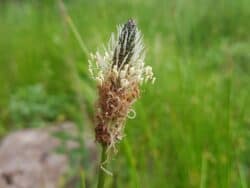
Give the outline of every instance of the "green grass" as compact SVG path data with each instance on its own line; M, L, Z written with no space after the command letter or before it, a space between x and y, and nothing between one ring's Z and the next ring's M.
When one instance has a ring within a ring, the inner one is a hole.
M147 51L146 63L152 65L157 79L155 84L143 87L141 99L135 105L137 115L135 119L128 121L126 128L126 138L120 145L120 150L111 165L115 177L107 179L107 184L114 187L173 188L190 188L194 187L207 188L247 188L250 184L250 49L250 2L246 0L235 1L231 0L170 0L166 1L154 0L116 0L96 1L73 0L66 1L66 5L88 50L93 52L107 42L111 32L115 31L116 25L124 22L129 18L135 18L142 31ZM41 84L46 92L47 101L65 100L65 105L51 105L49 101L44 108L55 113L43 121L55 121L62 116L66 119L77 121L82 114L80 109L82 104L87 106L87 115L92 116L95 97L95 86L89 77L87 59L71 31L60 13L57 1L48 1L44 3L37 1L23 1L0 4L0 135L4 135L16 128L16 123L25 127L26 122L32 121L22 117L17 120L13 117L20 116L20 111L11 111L10 104L21 103L12 99L22 90ZM29 104L30 98L24 100L23 106L36 106L36 101ZM83 119L84 126L92 126ZM85 179L89 178L88 171L84 173ZM95 180L92 176L90 185L94 185ZM39 112L33 117L39 117Z

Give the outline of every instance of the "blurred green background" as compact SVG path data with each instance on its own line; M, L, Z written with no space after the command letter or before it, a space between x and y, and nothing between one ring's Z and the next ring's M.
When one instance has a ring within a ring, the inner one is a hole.
M109 40L110 33L116 31L116 25L126 22L130 18L134 18L142 31L147 52L146 62L152 66L157 79L154 85L149 85L142 87L142 98L135 104L136 118L127 122L125 138L119 147L119 152L111 163L110 168L114 173L114 178L109 178L107 187L146 188L247 188L250 184L250 0L108 0L67 0L65 4L88 50L94 52ZM2 137L14 130L31 127L41 127L50 122L74 121L81 132L94 129L92 123L96 95L96 88L88 73L88 57L84 54L67 23L57 1L46 0L6 0L0 2L0 136ZM90 172L93 165L86 161L88 151L83 147L78 152L85 176L88 182L88 187L94 187L97 175ZM77 152L72 152L70 157L74 158ZM71 168L77 174L76 168Z

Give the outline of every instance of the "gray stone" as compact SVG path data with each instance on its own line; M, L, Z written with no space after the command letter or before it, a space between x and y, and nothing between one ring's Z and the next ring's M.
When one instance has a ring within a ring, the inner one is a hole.
M56 131L51 129L29 129L16 132L9 135L3 140L0 146L0 188L57 188L61 176L67 171L68 165L67 157L54 151L56 147L60 144L60 141L51 135L51 131ZM66 130L70 129L75 126L71 123L59 127L67 127Z

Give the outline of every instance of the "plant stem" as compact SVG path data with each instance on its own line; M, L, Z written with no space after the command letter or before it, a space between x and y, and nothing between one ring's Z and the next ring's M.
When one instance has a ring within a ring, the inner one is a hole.
M105 180L106 173L105 172L102 168L106 168L106 164L103 164L104 161L105 163L106 157L106 147L104 146L102 146L102 151L100 164L99 173L97 188L104 188Z
M81 48L81 49L86 56L88 57L89 53L89 52L85 44L82 39L80 34L77 29L71 17L68 13L64 3L63 0L59 0L59 5L63 16L65 20L69 26L69 27L74 35Z

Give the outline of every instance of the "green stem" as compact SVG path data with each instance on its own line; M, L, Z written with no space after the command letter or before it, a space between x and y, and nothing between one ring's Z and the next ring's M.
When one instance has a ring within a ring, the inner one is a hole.
M104 188L105 181L106 175L105 171L100 167L106 168L106 164L103 164L103 163L106 159L106 147L104 146L102 146L102 152L99 171L98 183L97 188Z
M65 20L69 26L72 32L80 46L80 47L85 55L88 57L89 53L89 52L85 44L82 39L80 34L77 29L71 17L68 13L64 3L63 0L59 0L59 5L62 12L63 16Z

